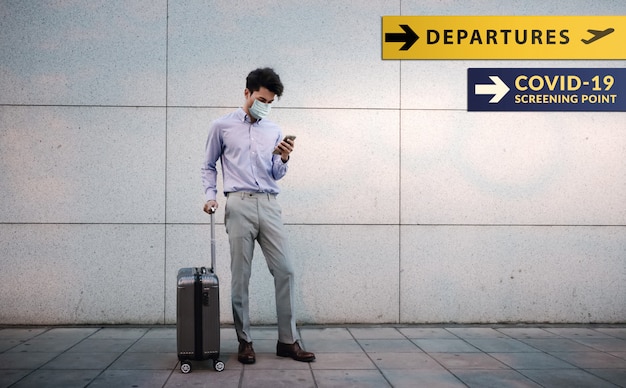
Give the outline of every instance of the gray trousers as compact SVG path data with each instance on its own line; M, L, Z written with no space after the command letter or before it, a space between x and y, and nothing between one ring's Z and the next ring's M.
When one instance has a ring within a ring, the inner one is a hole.
M289 258L286 233L281 216L281 208L277 201L275 196L265 193L251 193L235 192L228 195L225 213L225 225L229 238L231 257L231 270L232 276L231 287L233 316L238 339L251 343L249 311L249 284L255 241L259 243L266 260L268 268L274 279L279 341L290 344L298 340L294 312L294 272Z

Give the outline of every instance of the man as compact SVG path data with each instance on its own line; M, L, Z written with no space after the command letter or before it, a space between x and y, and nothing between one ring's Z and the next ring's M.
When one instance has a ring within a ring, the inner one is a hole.
M210 214L218 208L216 183L217 179L216 162L220 159L222 168L224 192L227 198L225 213L225 224L229 239L231 255L233 317L239 343L238 360L246 365L256 362L250 331L248 290L255 240L259 243L270 271L274 278L278 328L277 356L290 357L298 361L309 362L315 360L315 354L303 350L299 345L294 313L294 274L288 254L286 233L281 217L281 209L276 199L280 191L276 182L287 174L290 155L294 147L294 141L290 139L284 140L279 126L265 118L269 112L273 101L282 95L283 85L278 75L271 68L260 68L251 72L246 79L243 107L213 122L207 138L202 176L206 199L204 211Z

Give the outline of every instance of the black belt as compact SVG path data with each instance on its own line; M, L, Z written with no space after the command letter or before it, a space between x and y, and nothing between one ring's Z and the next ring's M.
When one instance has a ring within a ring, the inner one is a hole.
M277 194L270 193L264 192L252 192L239 191L235 192L231 192L227 193L227 197L234 196L239 196L242 198L275 198Z

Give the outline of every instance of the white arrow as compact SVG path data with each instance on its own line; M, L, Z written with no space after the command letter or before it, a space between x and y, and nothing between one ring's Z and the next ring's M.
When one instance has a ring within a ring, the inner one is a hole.
M494 95L488 103L497 103L507 94L510 89L498 76L489 76L493 84L480 84L475 85L475 95L485 95L492 94Z

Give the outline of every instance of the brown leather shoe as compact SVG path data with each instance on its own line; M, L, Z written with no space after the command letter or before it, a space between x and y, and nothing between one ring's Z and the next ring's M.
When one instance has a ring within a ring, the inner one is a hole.
M251 342L241 341L239 342L238 357L238 361L244 364L252 364L256 362L255 353Z
M298 342L296 342L293 344L287 344L279 342L277 344L277 356L284 357L290 357L296 361L307 362L315 361L315 357L314 353L304 351L300 346Z

